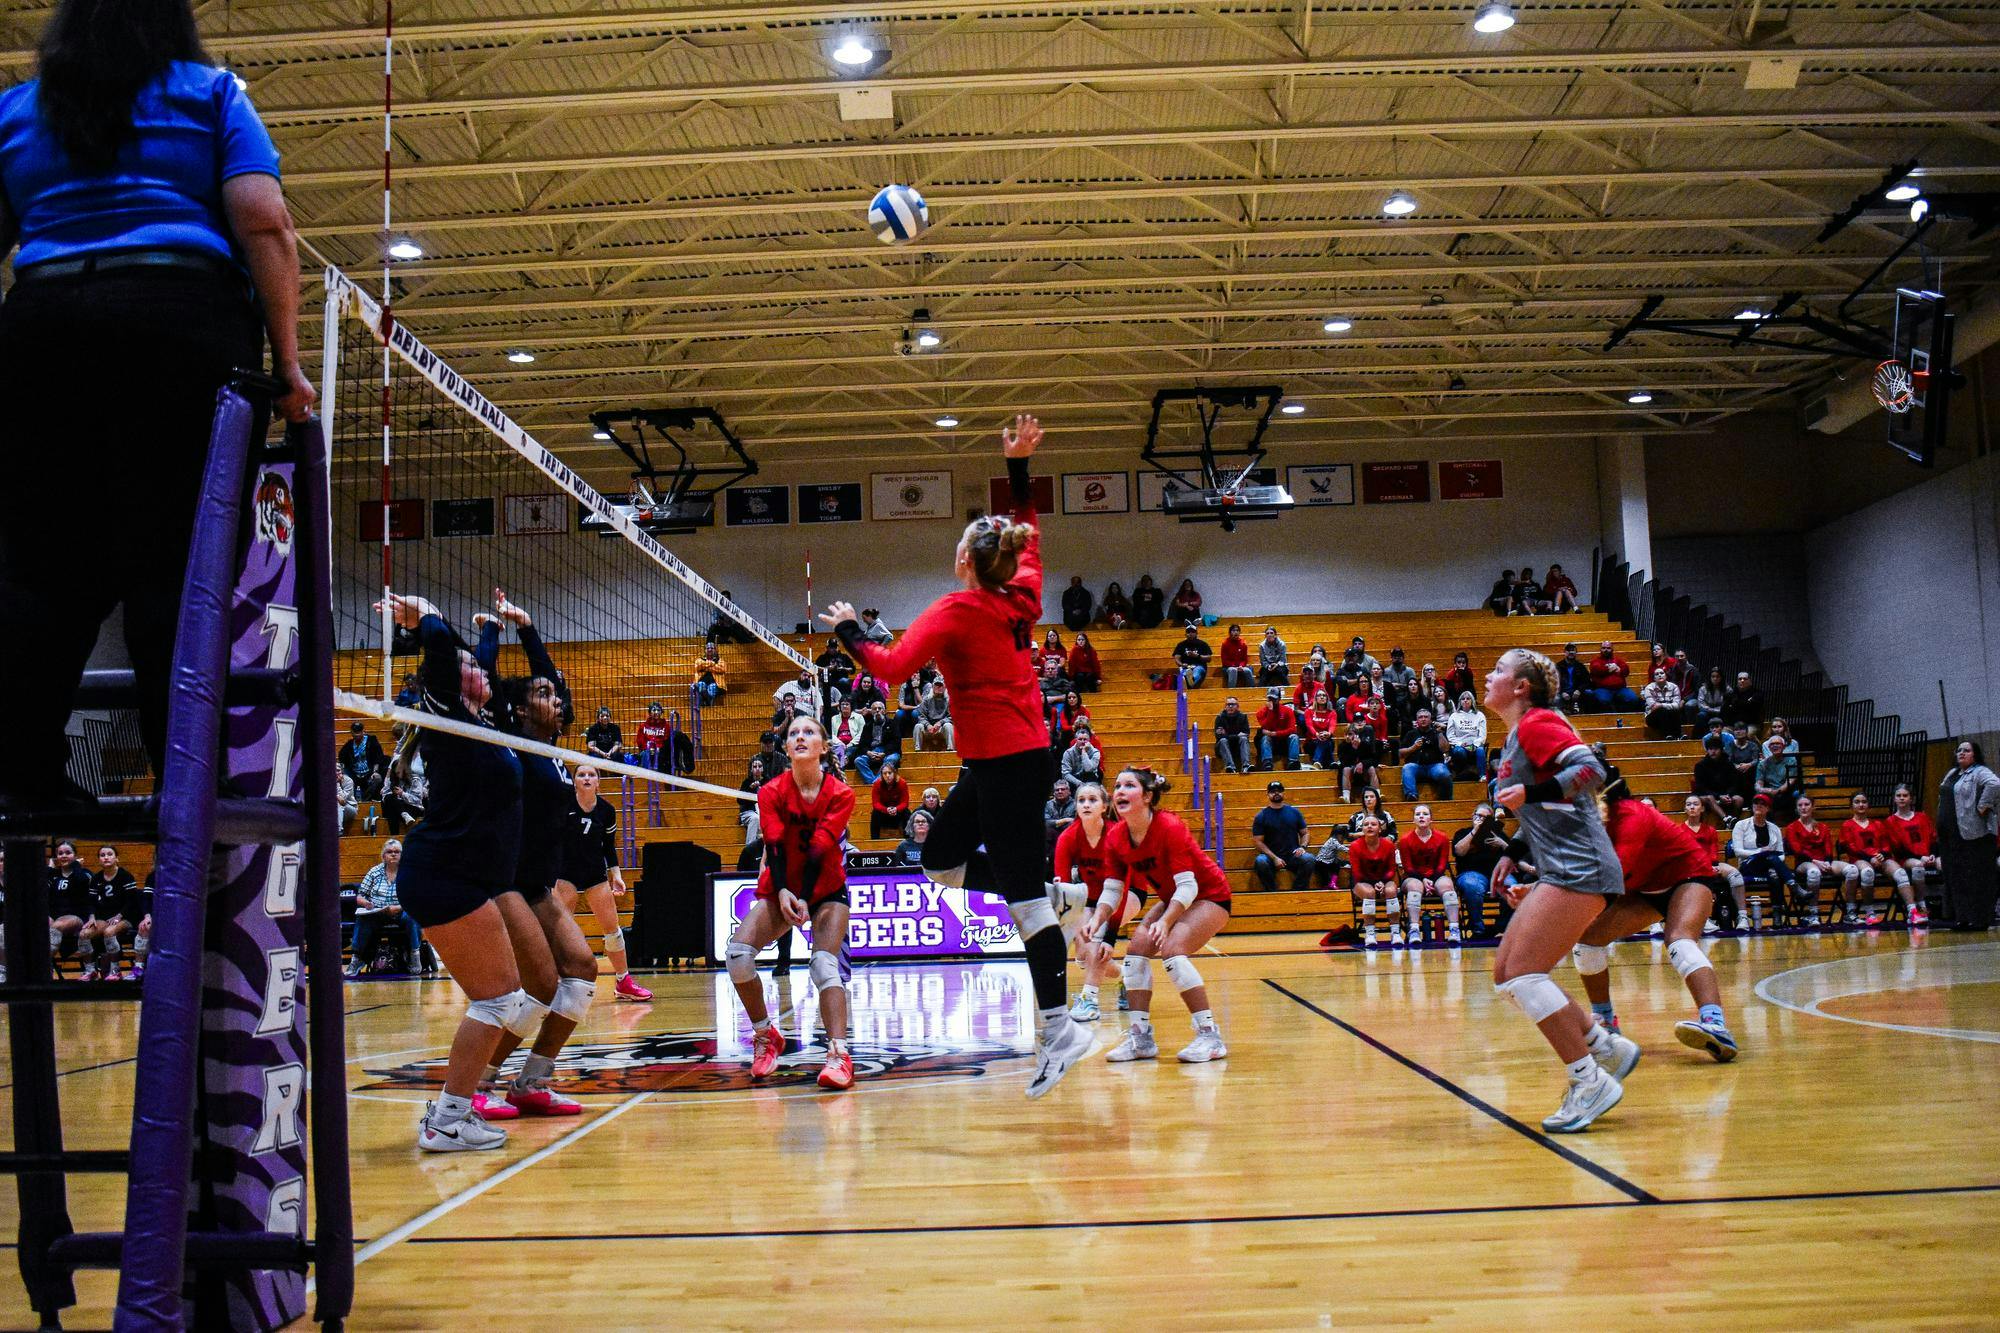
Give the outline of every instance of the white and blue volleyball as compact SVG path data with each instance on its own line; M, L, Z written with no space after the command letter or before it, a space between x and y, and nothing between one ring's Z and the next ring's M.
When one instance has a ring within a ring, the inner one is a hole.
M928 206L920 193L912 187L892 183L879 191L869 208L869 225L879 240L886 244L904 244L921 235L929 225Z

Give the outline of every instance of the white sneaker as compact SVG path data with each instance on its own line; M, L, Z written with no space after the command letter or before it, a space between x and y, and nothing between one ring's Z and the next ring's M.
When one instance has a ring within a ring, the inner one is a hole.
M1622 1083L1631 1073L1640 1061L1643 1051L1636 1042L1615 1031L1609 1031L1610 1043L1605 1052L1594 1057L1603 1070Z
M1661 936L1663 932L1663 923L1655 922L1648 929L1647 934L1652 937L1656 938Z
M1391 936L1391 947L1402 947L1406 944L1402 927L1398 926L1392 929Z
M1458 944L1462 942L1460 928L1456 926L1448 926L1446 934L1446 941L1450 944Z
M433 1152L479 1151L499 1148L507 1142L508 1135L505 1130L493 1125L476 1115L469 1114L454 1122L442 1125L435 1122L435 1102L427 1104L420 1126L418 1145L423 1150Z
M1622 1083L1600 1068L1594 1077L1572 1082L1557 1112L1543 1120L1543 1128L1550 1133L1571 1133L1583 1131L1600 1116L1618 1103L1624 1095Z
M1036 1068L1024 1094L1030 1099L1038 1099L1053 1089L1075 1063L1091 1050L1093 1041L1089 1031L1066 1016L1049 1023L1038 1043Z
M1098 999L1095 995L1080 994L1069 1009L1069 1017L1074 1022L1081 1023L1098 1022L1101 1018L1101 1011Z
M1123 1039L1105 1058L1110 1062L1128 1062L1142 1060L1156 1059L1159 1053L1154 1033L1150 1028L1144 1029L1132 1028Z
M1365 930L1363 938L1364 948L1373 948L1377 947L1377 936L1375 931L1371 926Z
M1217 1029L1197 1029L1192 1042L1178 1052L1178 1059L1184 1063L1200 1063L1227 1058L1228 1051Z
M1711 918L1703 922L1703 934L1706 936L1711 936L1719 933L1720 926Z

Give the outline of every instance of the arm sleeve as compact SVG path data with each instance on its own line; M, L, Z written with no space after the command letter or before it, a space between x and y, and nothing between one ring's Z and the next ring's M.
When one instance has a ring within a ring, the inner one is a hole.
M543 640L533 625L521 626L518 636L528 660L532 675L548 679L554 683L559 694L566 702L569 698L569 689L565 678L554 662Z
M433 711L442 714L462 714L458 653L459 641L447 623L436 615L427 615L421 619L417 631L421 649L419 679Z
M279 156L264 124L235 75L219 69L216 73L216 105L218 116L218 156L219 178L224 181L243 174L264 174L281 178Z
M829 800L824 815L815 824L808 843L809 857L824 864L829 857L839 857L842 837L848 829L855 802L853 790L841 783Z
M1033 615L1039 619L1044 587L1044 573L1039 550L1040 536L1037 513L1034 507L1031 482L1027 459L1007 459L1007 465L1013 508L1012 519L1018 524L1030 526L1033 530L1027 544L1019 553L1017 573L1009 586L1033 601Z
M501 632L498 620L489 619L480 627L478 639L473 652L476 661L489 676L496 676Z
M787 890L786 856L783 841L785 832L776 793L769 783L757 793L757 803L764 844L764 864L768 885L774 894Z
M886 647L879 646L868 640L857 621L847 620L836 626L836 633L861 665L877 678L906 679L925 663L935 657L937 642L948 634L949 609L934 605L916 618L898 642Z

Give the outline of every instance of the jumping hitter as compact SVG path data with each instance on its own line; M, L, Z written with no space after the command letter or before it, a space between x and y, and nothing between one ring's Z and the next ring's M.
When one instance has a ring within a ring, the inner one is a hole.
M791 766L758 790L758 809L764 844L764 857L753 902L725 950L726 968L754 1028L752 1078L761 1080L770 1076L788 1043L768 1010L755 959L759 951L791 930L810 928L813 946L808 974L818 994L819 1020L828 1040L828 1054L817 1080L825 1089L844 1090L853 1087L849 998L839 963L851 916L842 839L855 804L854 791L824 765L828 737L819 719L801 714L790 721L783 747Z
M1066 943L1059 920L1058 896L1044 877L1045 828L1041 814L1055 774L1037 679L1031 663L1034 629L1042 610L1043 572L1027 464L1043 435L1034 416L1022 415L1002 434L1013 505L1012 517L984 516L967 525L955 551L953 570L962 590L946 595L917 617L899 643L887 648L867 639L851 603L836 600L819 619L833 628L860 665L878 679L903 680L934 658L949 692L963 768L925 842L922 861L926 874L937 883L998 893L1007 900L1024 944L1034 986L1040 1026L1036 1069L1025 1090L1030 1099L1045 1095L1092 1046L1089 1031L1068 1016Z

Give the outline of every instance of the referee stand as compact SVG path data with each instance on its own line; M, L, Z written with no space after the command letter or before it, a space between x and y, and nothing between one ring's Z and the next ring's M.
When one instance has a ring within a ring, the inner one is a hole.
M331 663L332 643L328 443L317 420L290 427L280 444L265 444L275 383L242 371L219 392L170 672L167 756L156 795L0 813L6 855L4 928L15 1149L0 1155L0 1171L16 1176L20 1213L17 1256L31 1307L48 1330L75 1301L74 1270L119 1269L117 1329L274 1329L305 1315L307 1270L315 1270L318 1320L338 1329L352 1305L353 1253L347 1144ZM50 837L157 843L154 925L144 986L65 983L52 979L44 862ZM53 1005L141 1003L129 1150L65 1149ZM67 1175L80 1172L128 1175L123 1231L76 1233L68 1216ZM132 708L138 698L132 671L88 672L78 707ZM307 1132L311 1141L314 1234L305 1235Z

